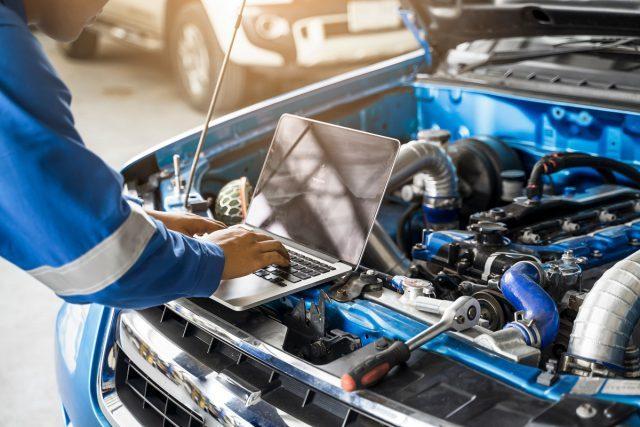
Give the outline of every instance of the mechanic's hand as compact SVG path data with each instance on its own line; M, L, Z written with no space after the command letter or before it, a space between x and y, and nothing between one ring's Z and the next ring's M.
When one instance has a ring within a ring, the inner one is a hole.
M234 226L229 228L211 233L202 238L216 244L222 248L225 256L225 264L222 279L228 279L241 277L272 264L283 266L289 266L289 255L282 243L266 235L248 230L238 226Z
M225 223L191 213L176 213L151 210L146 210L147 214L160 221L169 229L186 235L192 237L198 235L202 235L214 232L226 228Z

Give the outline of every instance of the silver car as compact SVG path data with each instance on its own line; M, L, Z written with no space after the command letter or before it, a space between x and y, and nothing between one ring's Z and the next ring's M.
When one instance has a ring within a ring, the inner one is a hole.
M403 26L398 12L399 0L332 0L319 2L311 0L248 0L242 24L231 57L231 65L219 104L224 109L233 108L239 104L249 88L259 82L264 88L265 77L269 82L302 84L338 73L350 66L397 55L416 48L416 41ZM147 49L163 51L167 53L179 87L186 100L199 110L206 108L224 52L227 47L240 3L226 0L164 0L158 1L136 0L111 0L95 24L72 43L63 46L68 57L86 59L96 56L99 38L105 36Z

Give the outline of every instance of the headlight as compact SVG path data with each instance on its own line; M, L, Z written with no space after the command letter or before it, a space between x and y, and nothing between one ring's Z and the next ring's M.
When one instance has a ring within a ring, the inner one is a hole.
M289 22L284 18L277 15L265 14L257 16L254 24L256 33L261 37L267 40L274 40L289 34L290 30Z

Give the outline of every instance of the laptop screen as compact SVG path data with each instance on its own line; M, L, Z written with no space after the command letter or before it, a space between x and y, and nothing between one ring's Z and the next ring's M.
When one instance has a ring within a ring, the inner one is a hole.
M246 223L354 265L359 264L386 188L395 160L399 145L397 140L291 115L283 115L279 122L247 215Z

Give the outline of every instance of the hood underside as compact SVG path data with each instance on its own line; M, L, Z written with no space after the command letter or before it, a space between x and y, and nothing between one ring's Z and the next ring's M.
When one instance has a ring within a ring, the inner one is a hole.
M417 25L425 30L423 36L432 47L442 52L464 42L482 39L493 39L515 37L582 35L613 36L640 36L640 1L620 0L594 1L556 0L533 2L518 0L403 0L403 7L412 9L416 13Z

